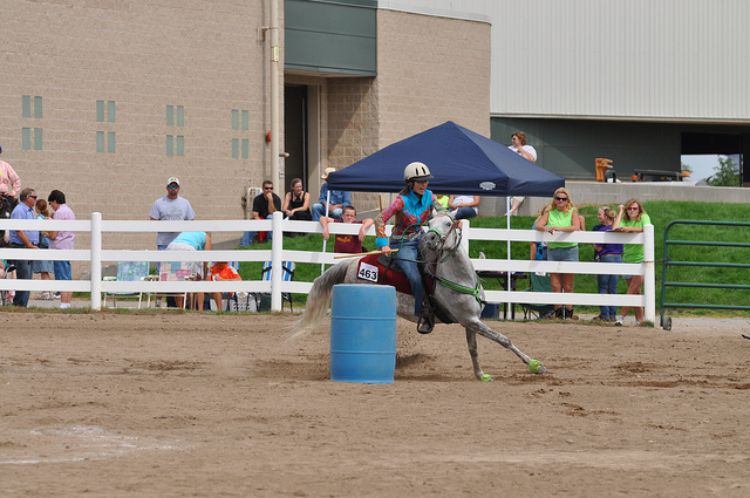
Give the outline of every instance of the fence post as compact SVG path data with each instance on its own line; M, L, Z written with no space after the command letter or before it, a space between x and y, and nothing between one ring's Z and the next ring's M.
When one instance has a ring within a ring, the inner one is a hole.
M272 242L272 265L271 288L271 310L277 312L282 310L282 296L280 288L283 274L282 261L283 233L282 229L283 215L282 211L275 211L272 216L272 231L273 235Z
M101 254L102 244L101 227L102 215L98 212L93 212L91 216L91 245L90 276L91 308L96 311L101 310L101 270Z
M655 288L655 247L654 226L650 224L644 226L644 284L645 313L644 316L645 320L650 321L656 325Z

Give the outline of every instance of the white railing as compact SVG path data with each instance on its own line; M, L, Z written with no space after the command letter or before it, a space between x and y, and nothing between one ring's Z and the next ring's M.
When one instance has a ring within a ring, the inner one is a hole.
M86 280L58 281L50 280L0 280L0 289L91 292L91 308L101 310L101 292L263 292L271 294L271 310L281 311L281 295L285 292L308 294L312 286L312 282L282 281L281 261L293 261L297 263L335 264L334 253L283 250L283 232L321 233L319 223L283 219L282 213L276 211L272 220L151 221L147 220L102 220L100 213L93 213L90 220L63 221L47 220L0 220L0 229L89 232L91 236L90 249L60 250L1 248L0 255L3 259L89 261L91 266L90 278ZM654 230L650 224L641 234L605 232L577 232L551 235L540 231L473 228L464 220L463 242L467 247L470 240L539 242L564 241L584 243L623 243L644 245L645 259L641 264L537 261L526 259L473 259L477 271L639 275L644 276L644 295L607 295L580 293L554 293L507 291L485 291L487 302L508 303L640 306L645 308L645 320L655 321ZM271 260L273 269L270 282L259 280L229 281L103 281L101 277L102 262L135 261L220 261L259 262ZM143 250L102 250L102 234L113 232L197 231L218 232L273 231L272 250L216 250L195 252ZM359 225L330 224L330 234L358 234ZM375 234L371 227L368 234Z

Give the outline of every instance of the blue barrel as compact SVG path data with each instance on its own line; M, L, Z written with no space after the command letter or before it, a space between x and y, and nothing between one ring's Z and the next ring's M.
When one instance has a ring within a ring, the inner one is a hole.
M355 284L340 284L333 287L332 302L330 350L330 362L331 380L338 381L380 384L393 383L396 357L396 290L390 286Z

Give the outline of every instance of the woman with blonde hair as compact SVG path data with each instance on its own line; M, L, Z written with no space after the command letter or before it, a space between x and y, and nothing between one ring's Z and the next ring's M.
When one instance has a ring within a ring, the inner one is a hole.
M604 243L602 244L594 244L594 257L596 262L611 263L620 263L622 260L623 244ZM615 211L608 206L602 206L598 208L597 217L600 223L593 227L593 231L598 232L608 232L612 230L615 217ZM612 295L617 294L618 275L614 274L601 274L597 276L597 281L599 294L607 294ZM612 305L604 305L600 307L600 313L594 320L609 321L613 322L617 320L616 312L616 307Z
M565 188L561 187L554 192L552 200L547 209L540 217L536 227L540 231L551 233L562 232L572 232L580 230L580 217L569 193ZM579 261L578 243L573 242L548 242L547 247L547 261ZM574 289L574 282L575 274L567 273L550 273L550 284L552 292L559 292L572 293ZM555 317L565 319L577 319L573 312L573 305L567 307L555 304Z
M39 274L42 280L51 280L54 273L54 268L53 261L49 260L32 260L32 274ZM50 219L50 214L48 208L48 203L43 199L37 199L35 205L35 209L37 213L36 219L43 220ZM39 247L43 249L49 248L48 231L40 232ZM54 294L49 291L43 291L39 298L43 300L50 300L54 299Z
M630 233L641 233L645 225L651 224L650 218L639 201L635 199L629 199L626 203L620 205L618 214L614 221L613 226L614 231ZM642 263L645 257L644 246L640 244L625 244L622 259L623 263ZM628 275L624 277L628 284L627 294L632 294L636 295L641 294L641 287L643 283L643 275ZM622 326L631 307L623 306L621 310L621 316L616 320L615 325ZM643 307L634 307L635 313L636 326L640 325L643 318Z

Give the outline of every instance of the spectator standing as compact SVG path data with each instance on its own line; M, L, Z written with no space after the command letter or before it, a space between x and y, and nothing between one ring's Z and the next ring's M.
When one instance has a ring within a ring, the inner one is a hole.
M66 198L64 193L59 190L54 190L49 193L48 199L49 205L54 211L52 218L55 220L75 220L75 216L73 212L66 203ZM52 231L47 234L50 241L50 248L60 250L72 250L74 246L75 233L68 231ZM56 261L53 264L55 280L72 280L71 266L70 261L64 260ZM68 291L63 291L60 295L61 300L60 307L62 309L70 308L72 299L72 292Z
M650 218L639 201L635 199L629 199L626 203L619 206L619 211L614 221L613 226L614 231L629 233L641 233L645 225L651 224ZM622 260L625 263L642 263L645 257L645 252L642 244L624 244ZM627 294L637 295L641 294L641 289L643 282L643 277L640 275L629 275L624 277L628 284ZM615 325L622 326L631 307L623 306L621 310L621 314ZM634 307L636 327L639 325L643 318L643 307Z
M336 191L330 190L330 203L328 207L328 216L334 218L341 219L343 212L343 206L352 205L350 193L343 191ZM327 181L321 185L319 198L318 202L313 205L312 216L312 221L319 221L321 216L326 215L326 204L329 192ZM329 174L337 170L334 168L326 168L320 179L327 180Z
M543 231L554 234L556 232L572 232L580 229L580 218L569 193L565 188L561 187L554 192L552 201L547 212L542 215L537 224L537 230ZM573 242L548 242L547 261L579 261L578 243ZM572 293L574 289L574 282L575 274L569 273L550 273L550 284L552 292L559 292ZM577 319L571 304L569 307L555 304L555 316L564 319Z
M6 162L0 160L0 218L6 219L10 218L11 214L17 203L16 197L20 191L21 183L20 177L16 173L12 166ZM8 242L8 235L5 230L0 230L0 247L4 245ZM0 153L2 153L2 147L0 147Z
M51 280L51 275L55 272L52 260L32 260L32 274L39 274L41 280ZM47 201L43 199L36 199L35 208L37 214L36 219L42 220L46 220L50 219L48 208ZM49 245L48 232L41 231L40 235L39 244L39 249L48 249ZM49 300L54 299L53 294L49 291L43 291L40 296L42 300Z
M480 203L480 197L476 195L451 195L449 199L448 206L454 215L455 219L469 219L478 215L478 207Z
M337 234L335 237L334 252L339 253L359 253L363 252L362 244L365 238L368 228L374 224L374 220L370 218L358 221L356 218L356 210L353 206L349 205L343 208L342 220L340 222L353 224L361 224L358 236L353 236L349 234ZM332 222L338 222L340 221L333 218L322 216L320 222L323 228L323 239L328 240L330 236L329 225Z
M21 180L11 165L4 161L0 160L0 195L15 199L21 190ZM0 155L2 152L2 148L0 145Z
M594 255L595 261L605 263L622 263L623 244L604 243L606 244L594 244ZM615 217L615 211L608 206L603 206L598 209L597 217L600 223L594 226L592 230L596 232L608 232L612 230ZM614 274L608 274L606 275L597 275L598 288L599 294L604 294L613 295L617 294L618 275ZM600 313L594 320L609 321L615 322L616 318L616 307L611 305L609 306L600 306Z
M273 182L269 180L265 180L262 185L263 192L253 199L252 218L255 220L260 220L271 219L274 212L281 210L281 198L273 192L274 189ZM246 232L244 236L241 245L250 245L255 237L256 232ZM272 238L272 232L258 232L259 241L263 241L267 237L270 241Z
M167 179L166 188L166 195L156 200L152 206L150 212L150 219L167 221L190 220L195 220L195 213L189 201L179 195L181 184L179 178L175 177L171 177ZM179 232L158 232L156 242L157 250L165 250L170 243L178 236ZM173 297L169 297L167 301L168 306L175 306L175 300ZM157 306L161 303L157 295Z
M11 214L11 219L19 219L32 220L36 218L34 208L37 197L35 190L30 188L26 188L20 191L19 202ZM9 245L14 248L38 249L40 233L35 230L10 230ZM15 266L17 279L32 279L32 269L30 260L17 260L9 262ZM30 291L24 291L20 290L16 292L13 302L14 306L27 307L30 294Z
M520 131L517 131L511 135L511 144L508 148L530 162L535 163L537 159L537 152L534 147L528 144L525 133ZM518 210L525 200L525 197L518 196L511 199L511 207L509 213L512 215L517 215Z
M167 194L157 199L152 206L149 215L151 220L171 221L182 220L195 220L195 213L189 201L179 195L181 183L178 177L170 177L167 181L166 188ZM177 236L180 232L157 232L157 250L164 250Z

